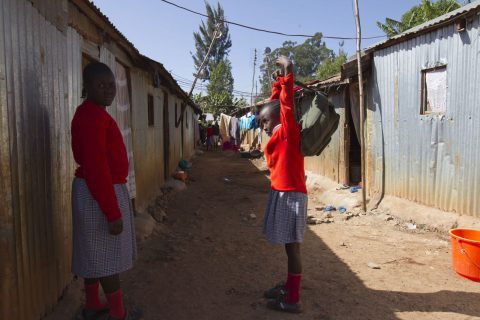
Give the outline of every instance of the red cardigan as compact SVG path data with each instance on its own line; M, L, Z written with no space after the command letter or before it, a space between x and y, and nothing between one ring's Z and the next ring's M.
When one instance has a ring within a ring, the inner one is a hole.
M301 140L300 127L295 118L293 108L293 93L294 78L292 72L284 77L278 77L278 80L274 83L270 100L280 99L280 119L281 123L274 131L270 139L265 148L264 152L267 160L267 164L270 170L271 184L272 189L278 191L289 191L307 193L305 181L304 160L300 144Z
M86 99L77 109L71 124L72 146L73 155L75 160L79 166L75 173L76 177L85 179L88 187L93 197L98 203L102 211L110 222L121 218L121 212L117 200L114 188L114 184L125 184L128 173L128 159L126 150L121 133L114 119L100 106Z

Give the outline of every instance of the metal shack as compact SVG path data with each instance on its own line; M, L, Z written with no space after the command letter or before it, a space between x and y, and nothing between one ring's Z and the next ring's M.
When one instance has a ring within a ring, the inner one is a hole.
M144 208L153 200L164 181L173 171L181 158L188 158L194 153L194 132L196 107L161 64L141 55L135 48L89 0L3 0L0 9L0 268L0 319L39 319L51 310L72 278L70 270L71 240L70 187L75 167L70 147L70 123L76 107L81 102L82 80L82 68L91 61L97 60L108 64L116 75L117 85L117 97L109 111L119 124L130 158L129 189L138 209Z
M367 142L367 186L369 195L374 198L385 194L399 197L444 210L480 217L480 200L478 196L480 176L480 111L480 31L480 3L477 1L405 32L364 51L362 59L366 76L367 104L366 138ZM356 59L345 64L342 69L342 78L354 81L357 76Z

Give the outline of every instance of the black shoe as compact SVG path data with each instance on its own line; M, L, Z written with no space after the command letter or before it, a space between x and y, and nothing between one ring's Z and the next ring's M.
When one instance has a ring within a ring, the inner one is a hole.
M288 291L283 283L282 283L264 292L264 297L267 299L278 299L278 298L286 296L288 293Z
M139 320L143 319L143 311L139 308L137 307L127 312L124 318L120 320ZM110 316L108 316L107 320L113 320L115 319Z
M96 320L103 316L107 314L109 310L109 308L104 308L106 309L94 310L90 310L84 309L82 310L81 319L84 320Z
M302 309L300 303L290 304L286 302L284 297L281 297L281 298L269 300L267 303L267 307L270 309L283 312L291 313L295 313L297 314L302 312Z

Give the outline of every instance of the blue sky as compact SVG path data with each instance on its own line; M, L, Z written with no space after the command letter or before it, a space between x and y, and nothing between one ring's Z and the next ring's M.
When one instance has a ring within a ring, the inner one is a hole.
M164 64L167 70L171 71L176 78L181 77L192 80L194 71L193 63L190 52L194 50L193 32L197 30L202 18L198 16L171 6L158 0L95 0L94 2L113 23L137 48L141 53ZM226 19L261 28L289 33L315 34L318 30L325 35L355 37L355 25L353 13L352 0L310 0L298 1L276 0L219 0L226 13ZM290 38L248 30L230 25L230 31L233 45L230 54L235 82L235 90L250 92L252 88L253 58L255 47L260 54L259 61L262 59L261 54L266 46L273 49L281 46L284 41L291 40L303 42L306 38ZM377 36L383 34L376 25L376 21L390 17L398 19L402 14L414 5L418 4L421 0L359 0L362 22L363 36ZM204 0L170 0L173 2L196 11L205 12ZM355 53L355 41L347 40L344 47L350 56ZM327 46L338 51L338 40L326 40ZM382 39L364 41L362 47L367 47ZM257 66L256 75L257 80L259 71ZM187 92L188 86L182 85ZM210 0L212 4L217 2Z

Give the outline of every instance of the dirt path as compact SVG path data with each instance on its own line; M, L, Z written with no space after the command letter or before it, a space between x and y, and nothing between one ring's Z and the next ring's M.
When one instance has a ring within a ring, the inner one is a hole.
M457 277L450 267L450 251L448 242L435 234L407 232L375 216L363 216L344 222L311 226L307 231L303 252L304 262L303 303L305 311L302 315L287 315L266 309L262 294L265 289L284 279L286 264L283 247L268 245L260 232L269 183L264 174L248 161L220 153L207 153L195 161L192 175L193 181L187 190L174 196L168 204L168 221L161 231L140 245L140 256L135 268L125 275L123 283L129 304L134 302L144 308L146 320L219 319L379 319L480 319L480 285ZM378 264L381 269L368 268L369 261ZM315 195L311 195L310 208L315 209ZM257 219L249 218L254 213Z

